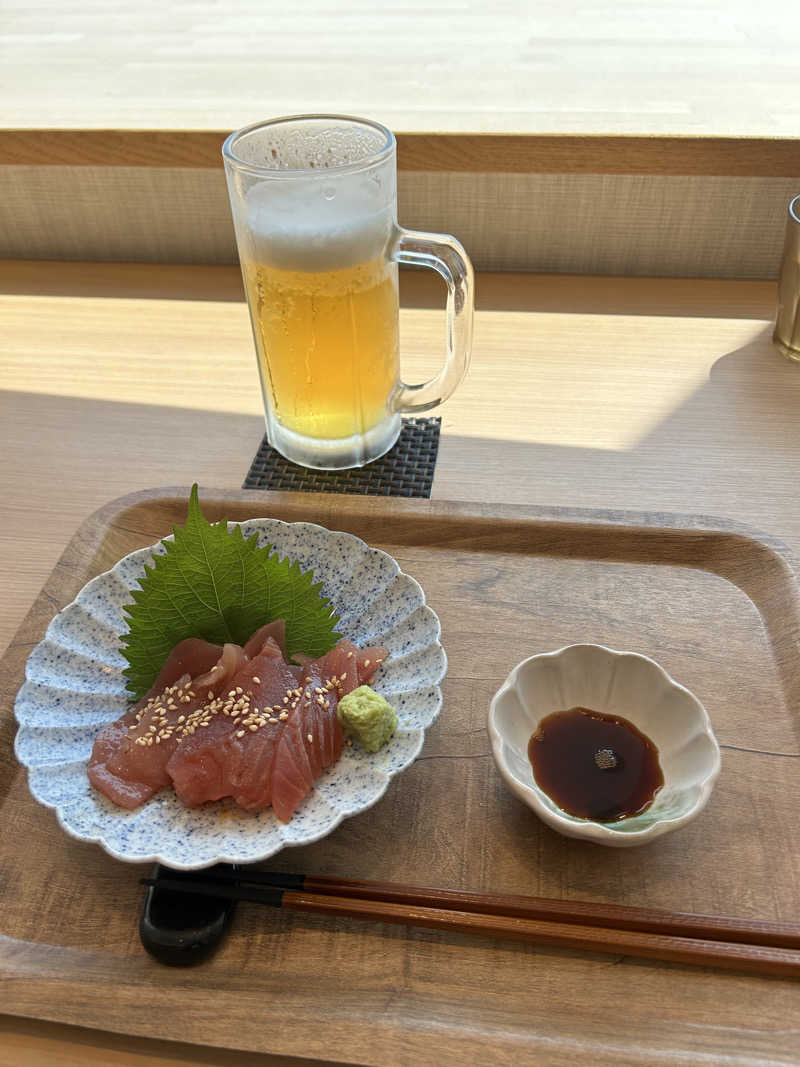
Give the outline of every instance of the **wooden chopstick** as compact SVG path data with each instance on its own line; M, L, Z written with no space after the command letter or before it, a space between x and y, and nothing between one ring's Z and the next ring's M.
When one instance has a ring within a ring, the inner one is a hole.
M767 946L800 950L800 926L780 922L657 910L630 906L523 896L480 893L389 883L318 877L284 873L214 868L197 874L198 881L259 885L326 895L335 895L415 907L433 907L516 918L572 924L585 924L648 933Z
M676 963L715 967L783 977L800 977L800 951L772 946L663 934L574 922L570 923L440 907L420 906L381 900L371 900L344 895L313 893L260 884L249 888L210 879L202 881L161 878L141 880L143 884L181 893L208 895L267 904L276 907L319 914L417 926L570 949L649 958Z

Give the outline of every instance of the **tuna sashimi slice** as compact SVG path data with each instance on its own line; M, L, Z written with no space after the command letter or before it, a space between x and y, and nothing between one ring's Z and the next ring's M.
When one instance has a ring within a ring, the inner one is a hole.
M259 653L244 663L225 689L208 706L212 719L206 729L182 740L169 760L167 771L180 798L190 806L231 795L240 806L253 810L268 807L271 801L270 771L275 744L285 725L290 701L298 694L298 670L285 663L280 649L272 636L268 635Z
M369 682L388 655L388 650L379 646L374 646L361 650L347 639L343 637L333 649L309 665L317 670L324 683L332 680L339 697Z
M272 772L272 805L277 819L287 823L300 803L310 791L315 780L324 769L340 757L343 743L342 732L336 713L336 698L327 698L330 708L320 708L312 697L304 699L291 714L276 746Z
M187 638L175 645L145 698L160 692L186 674L193 678L197 678L209 673L219 660L223 649L222 645L214 644L199 638Z
M137 807L170 782L166 765L182 733L188 729L194 730L204 720L203 709L208 699L207 684L222 684L235 673L244 661L244 653L238 645L226 645L222 648L197 639L188 639L174 648L148 694L123 716L102 729L95 740L88 768L89 779L98 790L120 806L130 809Z
M249 660L258 655L264 648L268 639L271 638L277 645L283 658L286 659L286 624L283 618L260 627L250 638L244 647L245 654Z
M306 664L304 671L305 687L301 701L293 708L276 748L272 772L272 803L276 817L287 823L300 803L310 791L321 772L341 758L343 735L337 714L338 698L361 684L357 667L358 648L344 638L335 648L319 659ZM376 669L382 659L376 649L373 654Z
M292 722L295 729L300 721L304 724L306 741L309 735L316 739L292 750L295 764L299 766L304 785L303 796L307 793L322 770L341 754L341 744L336 748L332 735L339 726L335 718L336 696L329 693L329 710L324 713L330 721L324 730L318 728L318 719L323 713L319 700L324 701L321 675L311 666L299 668L283 665L296 681L285 683L285 677L280 680L287 686L273 707L273 716L279 720L276 725L271 717L265 729L256 731L252 737L242 739L243 754L232 795L238 804L247 810L260 810L270 805L275 806L275 769L282 773L286 771L285 756L277 757L278 749L287 747L283 739L287 728ZM313 707L298 718L301 709L307 705Z
M96 789L118 805L129 810L136 808L156 793L162 786L156 782L131 780L110 770L109 763L128 743L129 727L136 722L135 715L131 712L119 719L104 726L95 740L87 771L90 782Z
M276 747L272 771L272 807L280 821L288 822L300 803L309 792L320 773L341 757L343 737L337 714L338 699L371 680L380 665L388 655L388 649L376 646L362 650L346 639L341 639L334 648L317 660L306 662L304 669L305 688L302 699L292 710Z

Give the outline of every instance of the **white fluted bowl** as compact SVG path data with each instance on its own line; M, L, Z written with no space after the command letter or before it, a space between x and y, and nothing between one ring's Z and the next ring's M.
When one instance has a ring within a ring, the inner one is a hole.
M269 543L304 569L312 569L339 618L338 631L359 645L380 644L391 653L370 684L394 705L400 723L393 737L378 753L370 754L355 746L345 748L340 760L321 775L288 824L281 823L270 810L245 814L228 800L188 810L168 788L134 811L121 810L89 785L86 765L100 726L121 716L128 705L119 636L128 629L122 611L153 555L164 551L162 543L133 553L93 580L51 621L44 638L28 658L24 682L14 705L19 728L14 746L17 757L28 769L29 789L39 802L54 809L63 828L78 840L98 842L112 857L133 862L157 861L175 869L197 869L221 862L246 863L266 859L286 846L307 844L328 835L343 819L371 807L385 792L392 777L411 765L422 747L425 731L438 717L447 662L440 640L440 624L417 581L402 572L394 558L349 534L306 523L288 524L276 519L255 519L239 524L245 538L257 532L259 546Z
M599 645L581 644L530 657L514 668L494 697L489 709L488 728L495 762L508 787L548 825L566 836L583 838L605 845L624 847L644 844L695 819L707 802L720 769L720 753L706 709L691 692L674 681L654 660L636 653L615 651ZM606 714L619 715L632 723L656 744L665 783L644 813L607 823L572 816L560 808L536 783L527 753L530 739L544 716L581 706Z

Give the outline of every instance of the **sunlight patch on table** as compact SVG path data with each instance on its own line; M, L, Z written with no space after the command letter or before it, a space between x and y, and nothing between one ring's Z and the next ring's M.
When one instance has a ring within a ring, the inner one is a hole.
M451 402L441 409L443 431L470 437L611 451L629 451L689 400L704 384L720 354L720 319L687 318L677 346L675 317L608 316L529 312L483 311L476 314L473 356L470 371ZM417 310L403 321L404 370L412 382L431 374L443 357L443 337L437 311ZM731 351L745 348L764 333L764 322L759 320L725 321L724 330ZM425 372L410 376L408 368Z
M765 335L764 321L685 318L676 336L676 317L577 315L537 312L481 311L476 314L472 366L450 402L431 413L441 415L443 432L467 437L613 451L630 451L680 408L707 382L721 351L749 360L748 347ZM5 328L0 339L0 384L11 391L253 416L264 412L248 312L243 302L23 296L0 297L0 310ZM401 309L401 363L403 380L414 384L436 376L446 357L443 309Z
M5 326L0 342L3 387L17 391L87 399L252 415L263 413L260 385L246 305L232 302L39 297L26 295L0 298L0 310ZM53 353L47 360L45 365L40 353Z

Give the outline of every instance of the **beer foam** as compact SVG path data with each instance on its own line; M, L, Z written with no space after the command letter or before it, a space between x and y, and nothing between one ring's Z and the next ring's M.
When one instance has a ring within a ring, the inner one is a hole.
M304 119L293 122L269 124L244 136L236 144L236 154L250 163L276 170L303 170L345 166L368 160L386 147L385 134L381 130L346 120L318 119Z
M362 174L291 181L271 180L255 183L246 194L244 224L248 230L251 253L257 261L280 269L318 272L345 268L372 261L384 255L394 230L394 188L387 189L383 181L374 174Z

